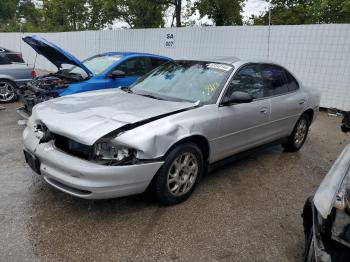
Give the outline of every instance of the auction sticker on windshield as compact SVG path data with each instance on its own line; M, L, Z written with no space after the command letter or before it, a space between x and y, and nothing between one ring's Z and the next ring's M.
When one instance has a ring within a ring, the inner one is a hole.
M206 65L208 66L207 67L212 69L216 69L224 71L228 71L232 69L232 67L228 65L215 63L210 63Z

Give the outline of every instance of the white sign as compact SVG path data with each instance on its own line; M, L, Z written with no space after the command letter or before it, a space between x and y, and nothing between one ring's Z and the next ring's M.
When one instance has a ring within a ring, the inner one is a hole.
M174 33L168 33L164 36L166 37L165 42L165 47L168 48L174 48L175 41L175 37Z

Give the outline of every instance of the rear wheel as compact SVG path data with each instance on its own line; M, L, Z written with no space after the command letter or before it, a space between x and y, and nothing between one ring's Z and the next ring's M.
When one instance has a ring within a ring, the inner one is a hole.
M309 129L310 123L309 117L305 114L303 114L298 120L294 128L292 133L288 138L288 142L282 144L286 151L293 152L295 152L299 150L303 145L307 137Z
M0 80L0 102L10 102L14 100L15 100L16 96L15 89L16 88L15 84L9 81L5 80Z
M195 144L189 143L179 145L172 150L167 156L164 164L158 172L155 182L155 192L158 199L163 205L173 205L184 201L191 195L195 188L195 187L203 173L204 167L203 155L199 148Z

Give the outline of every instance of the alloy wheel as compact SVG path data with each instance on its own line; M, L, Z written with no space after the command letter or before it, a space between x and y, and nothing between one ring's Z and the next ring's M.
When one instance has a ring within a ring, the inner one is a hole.
M192 153L187 152L178 156L173 162L169 170L167 178L167 183L169 192L175 196L181 196L189 192L194 185L196 181L198 173L198 161Z
M296 130L294 138L294 142L296 146L300 146L303 142L306 136L308 127L307 121L305 119L301 119L298 124Z
M10 83L6 81L0 81L0 101L3 102L8 102L12 100L15 96L15 90L14 86Z

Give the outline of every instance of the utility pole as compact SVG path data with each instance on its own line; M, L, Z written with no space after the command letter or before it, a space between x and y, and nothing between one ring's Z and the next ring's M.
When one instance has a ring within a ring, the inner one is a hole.
M267 58L269 61L270 53L270 45L271 29L271 6L269 6L269 17L268 32L268 47L267 54Z
M22 46L21 48L22 38L21 40L22 36L22 21L20 21L20 32L19 37L20 35L19 39L20 37L19 41L20 47L20 51L22 54Z

